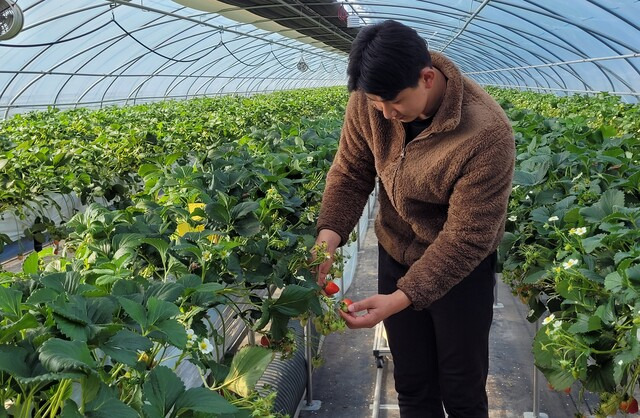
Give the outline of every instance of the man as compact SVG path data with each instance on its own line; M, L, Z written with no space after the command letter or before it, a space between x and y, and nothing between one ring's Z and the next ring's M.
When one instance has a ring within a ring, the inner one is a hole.
M510 124L501 108L479 85L462 75L457 67L442 54L428 52L426 42L412 29L392 20L361 29L352 46L347 72L350 95L338 151L329 173L317 227L317 243L326 242L330 254L346 242L361 213L378 176L380 186L379 207L375 228L379 243L379 294L353 304L343 317L350 328L371 327L384 320L394 364L394 376L402 418L444 417L443 405L450 417L488 417L488 405L485 387L488 370L488 335L491 326L496 249L502 237L515 160L515 144ZM330 259L318 268L318 282L322 285L331 264Z

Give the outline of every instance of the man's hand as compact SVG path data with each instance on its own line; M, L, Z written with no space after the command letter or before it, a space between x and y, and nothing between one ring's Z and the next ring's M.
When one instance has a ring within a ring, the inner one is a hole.
M411 305L411 301L402 290L396 290L394 293L387 295L378 294L358 302L354 302L348 307L349 313L339 312L347 324L350 329L365 328L370 328L390 316L406 308ZM363 315L355 315L361 311L368 311Z
M337 248L341 241L341 237L336 232L326 229L320 230L315 244L319 245L326 241L327 247L327 251L330 257L321 264L317 266L316 271L317 282L320 287L323 288L326 282L326 277L329 272L333 262L333 256ZM312 252L312 260L316 260L316 254Z

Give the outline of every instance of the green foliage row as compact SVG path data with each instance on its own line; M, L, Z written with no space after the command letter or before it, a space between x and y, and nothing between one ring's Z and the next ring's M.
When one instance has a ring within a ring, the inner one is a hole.
M11 415L24 417L65 416L225 417L276 416L270 410L275 397L254 386L276 352L290 357L296 341L288 326L292 317L307 321L310 315L335 317L334 301L321 295L312 272L311 252L315 239L315 225L326 173L336 151L341 124L341 110L328 111L313 120L293 117L285 105L284 123L274 119L266 129L253 127L235 139L195 152L184 154L176 152L148 159L137 168L142 190L131 195L123 208L109 209L94 203L67 222L65 246L58 256L50 249L26 257L21 274L0 273L0 401ZM230 357L224 357L230 335L223 319L221 328L214 325L229 310L248 327L268 337L270 347L246 346ZM202 377L203 387L186 389L175 370L188 361ZM326 253L317 247L318 260L323 261Z
M500 250L504 279L530 309L529 320L534 321L548 313L534 340L533 351L536 364L555 389L562 390L579 381L581 388L600 394L601 400L596 416L614 415L620 402L632 396L640 381L640 163L639 106L622 104L613 96L563 98L511 91L493 91L507 113L514 127L517 149L516 169L505 234Z
M141 180L137 173L141 166L169 154L183 155L190 151L201 154L208 150L237 139L254 129L266 129L277 123L299 124L306 118L314 119L327 114L341 115L347 98L344 87L287 91L249 97L230 96L179 101L171 101L124 107L112 107L96 110L81 109L62 111L52 108L46 111L17 115L8 120L0 122L0 212L10 211L23 219L26 213L47 214L46 206L58 207L53 199L48 198L50 193L78 193L83 203L92 202L97 197L103 197L120 207L127 206L129 195L137 190ZM41 216L41 225L34 225L36 231L53 230L51 223Z

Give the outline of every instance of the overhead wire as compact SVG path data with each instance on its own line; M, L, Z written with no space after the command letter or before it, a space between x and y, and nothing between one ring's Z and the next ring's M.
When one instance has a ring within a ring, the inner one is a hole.
M40 47L51 46L79 39L86 36L90 35L100 30L105 27L111 23L111 21L109 21L104 24L98 27L80 35L70 38L47 43L29 44L12 44L0 43L0 47L25 48Z

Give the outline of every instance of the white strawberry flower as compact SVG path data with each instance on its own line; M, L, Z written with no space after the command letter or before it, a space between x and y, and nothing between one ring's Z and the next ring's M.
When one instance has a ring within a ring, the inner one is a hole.
M514 222L517 220L517 216L515 215L513 215L509 217L508 220Z
M576 235L580 236L585 234L587 232L587 228L585 227L581 227L577 228L571 228L569 232L570 235Z
M562 263L565 270L573 267L579 263L577 259L570 259L567 261Z
M559 217L557 216L552 216L548 218L548 221L551 222L558 221L559 219Z
M553 314L551 314L543 320L543 325L547 325L555 320L555 315Z
M313 162L313 158L312 156L308 156L307 158L307 162L309 163Z
M583 173L582 172L580 173L575 177L572 180L573 184L574 183L579 179L582 177Z
M200 351L204 354L208 354L212 352L213 350L213 346L207 338L203 338L198 344L198 347Z

